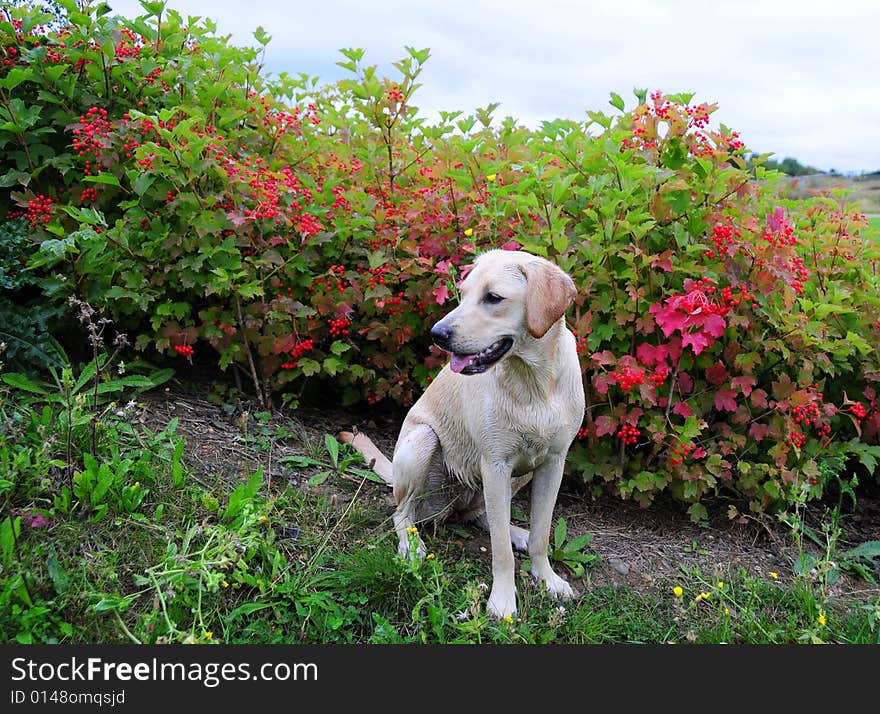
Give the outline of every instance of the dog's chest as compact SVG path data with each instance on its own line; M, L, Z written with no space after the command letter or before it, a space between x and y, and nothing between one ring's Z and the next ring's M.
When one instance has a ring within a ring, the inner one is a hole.
M543 462L550 451L550 447L554 440L555 434L527 433L518 433L517 438L518 443L515 452L512 476L518 476L533 470Z

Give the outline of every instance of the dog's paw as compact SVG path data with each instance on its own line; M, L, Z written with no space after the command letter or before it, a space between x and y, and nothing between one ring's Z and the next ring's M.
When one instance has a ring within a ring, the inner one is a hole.
M514 525L510 525L510 538L513 548L519 551L526 552L528 551L529 531Z
M421 561L426 558L427 550L424 543L420 537L413 538L401 539L398 548L398 554L404 559L416 561Z
M549 593L554 596L565 599L575 597L576 593L569 583L552 571L549 573L537 579L544 583Z
M515 591L509 592L493 587L487 606L488 613L493 617L497 619L502 620L515 617L516 613L516 595Z

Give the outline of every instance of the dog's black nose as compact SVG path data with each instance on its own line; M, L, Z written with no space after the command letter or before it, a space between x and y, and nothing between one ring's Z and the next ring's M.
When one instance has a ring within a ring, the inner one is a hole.
M435 343L436 344L441 347L446 347L451 339L453 331L451 327L445 324L442 321L435 324L431 329L431 334Z

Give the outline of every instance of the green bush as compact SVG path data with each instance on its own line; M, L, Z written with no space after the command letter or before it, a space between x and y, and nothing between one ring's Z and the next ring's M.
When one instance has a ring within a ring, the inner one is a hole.
M451 307L462 266L487 247L522 248L550 258L571 273L580 290L570 323L579 340L589 407L569 464L586 480L647 504L663 490L690 504L693 518L705 518L705 499L721 492L745 497L756 511L790 500L805 481L817 497L824 491L823 459L848 455L872 473L878 453L878 246L864 237L868 222L837 196L796 203L780 195L780 174L764 169L733 131L710 122L716 106L692 103L692 96L635 91L635 108L612 94L613 115L591 110L588 121L550 120L533 130L493 117L493 104L470 115L446 111L431 125L413 104L427 50L407 48L396 79L382 78L357 49L341 50L350 79L327 85L305 76L267 77L260 62L268 37L259 30L254 48L232 47L207 21L185 20L161 3L145 3L146 15L130 20L65 3L66 21L13 9L0 24L4 59L0 74L0 148L7 170L0 178L0 209L8 220L25 220L37 251L26 264L46 304L59 306L72 294L109 314L146 354L244 369L264 405L277 394L296 395L315 383L338 390L344 403L389 399L408 406L446 360L428 339L428 327Z

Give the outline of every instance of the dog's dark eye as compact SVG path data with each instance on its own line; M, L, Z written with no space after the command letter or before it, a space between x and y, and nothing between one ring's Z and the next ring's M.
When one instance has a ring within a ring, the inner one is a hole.
M505 298L495 293L491 292L487 292L483 299L485 303L492 304L497 304L504 300Z

